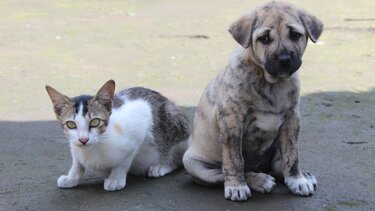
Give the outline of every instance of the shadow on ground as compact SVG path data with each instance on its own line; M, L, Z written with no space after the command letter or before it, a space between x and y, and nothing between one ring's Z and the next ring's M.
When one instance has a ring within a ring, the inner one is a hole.
M126 190L115 192L105 192L102 187L103 182L99 180L90 181L80 187L69 190L64 190L56 188L56 178L67 171L71 162L68 146L56 121L14 122L0 121L0 172L2 179L0 186L0 210L93 210L237 210L248 209L271 210L300 210L304 209L313 210L369 210L375 207L375 164L373 160L375 152L375 89L365 93L338 92L316 93L301 97L301 112L303 119L300 149L302 167L310 170L317 176L319 185L315 195L308 198L292 196L284 186L279 183L272 194L259 194L252 192L253 196L249 201L241 203L226 201L223 196L223 189L202 187L193 183L188 175L182 170L171 175L158 179L152 179L129 177ZM184 107L190 118L193 118L194 108Z

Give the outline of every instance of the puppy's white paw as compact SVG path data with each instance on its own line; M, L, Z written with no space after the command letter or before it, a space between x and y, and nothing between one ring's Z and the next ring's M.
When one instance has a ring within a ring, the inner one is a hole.
M151 177L161 177L169 173L174 169L172 168L168 165L158 164L159 165L150 166L148 173L148 176Z
M285 183L288 187L291 192L296 195L303 196L311 196L314 192L314 187L311 181L307 179L303 176L299 176L301 177L285 177Z
M77 178L71 177L65 175L61 175L58 179L57 182L57 186L60 188L72 188L77 186L79 182L79 180Z
M243 185L233 186L229 186L225 185L225 198L229 200L236 201L244 201L251 197L251 192L247 184L241 184Z
M104 180L104 190L109 191L115 191L123 189L125 187L126 183L125 179L119 179L121 180L116 179L112 179L108 178Z
M261 173L250 173L246 175L248 184L250 187L252 189L258 192L263 193L271 193L274 188L276 184L275 182L275 178L267 174Z
M313 175L307 170L302 170L302 172L303 176L313 184L314 188L315 190L317 186L317 181L314 175Z

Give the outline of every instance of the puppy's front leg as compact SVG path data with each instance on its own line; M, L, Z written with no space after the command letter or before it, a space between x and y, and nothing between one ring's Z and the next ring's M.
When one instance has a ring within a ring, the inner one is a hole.
M307 179L302 173L299 167L298 144L298 140L300 129L300 117L298 109L293 109L295 110L288 111L285 117L285 120L280 130L280 134L279 139L281 151L282 159L282 171L285 179L285 183L293 194L297 195L306 196L311 196L314 192L314 185L311 180Z
M251 197L251 193L249 188L246 183L244 175L244 160L242 156L242 118L237 114L224 114L229 111L222 111L220 117L219 121L220 135L220 141L222 145L223 166L222 166L225 179L225 198L234 201L242 201L246 200Z

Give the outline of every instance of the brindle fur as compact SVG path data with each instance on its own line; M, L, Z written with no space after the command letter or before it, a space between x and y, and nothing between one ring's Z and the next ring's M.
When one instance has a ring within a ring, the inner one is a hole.
M298 72L293 72L289 75L282 74L275 76L270 74L265 67L268 62L281 53L287 51L293 52L296 60L301 59L307 44L308 36L315 43L322 32L323 25L317 18L308 13L289 4L280 2L271 2L242 17L231 25L229 30L233 37L244 48L238 48L231 57L229 63L207 86L201 98L195 114L192 143L184 156L184 166L197 182L211 185L224 183L225 189L225 197L234 201L246 200L250 195L249 187L254 190L266 193L271 192L275 184L273 177L284 178L292 193L299 195L311 195L313 191L309 186L316 185L315 177L306 171L301 171L299 167L298 146L298 138L300 130L299 98L300 86ZM258 38L266 29L268 30L273 43L266 45L258 42ZM292 41L289 37L291 28L303 35L298 41ZM288 183L287 178L302 179L302 186ZM304 178L311 182L307 186L303 186L306 182Z

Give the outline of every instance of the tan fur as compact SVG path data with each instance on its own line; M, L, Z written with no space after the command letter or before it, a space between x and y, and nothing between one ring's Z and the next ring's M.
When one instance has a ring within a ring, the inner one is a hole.
M261 162L268 162L267 167L278 177L303 177L298 165L298 159L299 111L299 94L300 88L298 71L291 75L283 74L276 76L270 74L266 69L267 63L276 55L280 54L281 50L292 51L296 57L301 58L306 47L308 36L312 41L316 42L322 31L323 24L312 15L289 4L280 2L271 2L240 18L231 25L229 30L235 40L244 47L236 50L231 57L228 65L209 83L200 100L194 119L194 127L191 145L184 156L184 164L186 169L196 181L207 184L225 184L225 197L234 201L247 199L250 195L247 185L254 190L262 192L270 192L274 186L273 177L268 175L254 172L260 170ZM266 31L272 39L272 43L266 45L257 41ZM264 156L276 145L280 150L275 150L275 155L267 161ZM299 32L302 36L297 40L291 40L290 35L291 31ZM281 149L281 156L277 154Z
M69 117L70 117L74 115L74 108L73 110L74 104L75 103L71 102L70 98L62 94L52 87L51 87L47 85L46 88L48 94L54 106L54 110L57 118L60 122L66 122L67 119L64 118Z
M117 133L119 134L123 134L123 130L119 124L114 124L114 127Z

